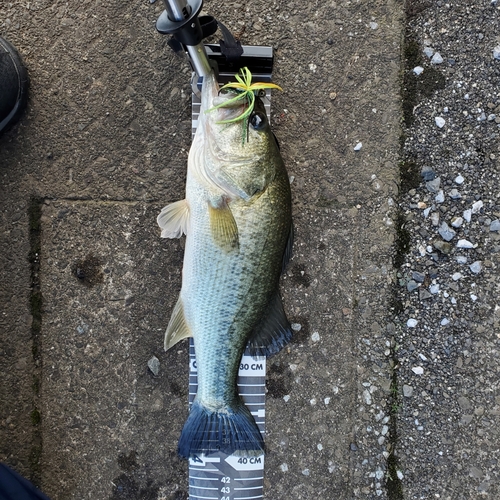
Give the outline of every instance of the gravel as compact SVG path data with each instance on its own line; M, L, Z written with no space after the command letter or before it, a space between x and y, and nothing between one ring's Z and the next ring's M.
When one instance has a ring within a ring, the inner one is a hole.
M442 498L500 498L500 425L500 376L500 279L500 179L498 165L500 156L500 50L498 35L500 4L488 0L459 0L452 2L410 2L415 8L408 20L407 37L418 49L416 58L407 54L407 81L421 82L428 72L433 72L434 80L443 83L419 94L404 132L404 161L416 165L417 171L412 183L403 190L399 207L409 239L408 251L398 272L400 313L395 341L399 348L395 354L401 407L397 415L398 442L396 449L405 499ZM416 272L425 275L424 281L416 280ZM420 66L419 75L414 70Z
M158 376L160 369L160 363L159 359L155 356L152 356L148 361L147 365L151 372L156 376Z

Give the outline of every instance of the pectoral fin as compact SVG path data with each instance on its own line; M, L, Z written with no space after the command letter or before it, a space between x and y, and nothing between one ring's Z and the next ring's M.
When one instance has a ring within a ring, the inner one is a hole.
M192 336L189 328L185 320L182 301L181 298L179 298L174 309L165 334L164 348L167 350L181 340L188 337Z
M224 200L219 207L213 207L209 202L208 206L210 222L210 228L214 242L220 247L226 251L238 248L239 244L238 230L236 222L230 209L226 202Z
M187 234L189 222L189 208L186 199L184 199L168 205L163 208L157 218L157 222L161 229L161 237L166 238L178 238L182 236L182 234Z
M292 331L284 310L281 298L277 290L268 304L264 317L259 324L255 327L253 336L249 340L248 346L250 353L253 357L262 356L270 357L279 352L290 340L292 336Z

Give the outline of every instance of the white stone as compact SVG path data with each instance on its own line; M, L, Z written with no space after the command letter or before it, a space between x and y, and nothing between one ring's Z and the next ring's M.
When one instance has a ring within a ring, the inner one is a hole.
M470 296L471 300L475 302L478 298L475 294L471 294Z
M378 27L378 23L372 21L372 22L369 23L369 25L372 30L376 30Z
M440 323L442 325L440 326L445 326L449 324L450 322L447 318L443 318Z
M424 68L420 66L415 66L417 67L413 68L413 73L418 76L419 75L424 71Z
M435 121L436 125L440 128L443 128L446 122L445 121L442 117L435 117Z
M417 375L421 375L425 372L424 371L423 367L419 366L417 366L412 368L413 373Z
M474 203L473 202L472 209L472 214L475 214L479 212L483 206L483 202L480 200L479 200Z
M468 222L472 221L471 220L472 210L470 209L468 209L463 212L463 218Z
M463 275L459 272L457 272L452 275L452 279L455 281L457 281L461 279Z
M411 397L413 394L413 387L412 387L408 385L404 384L403 387L403 395L406 397Z
M451 225L456 228L458 228L462 226L464 219L461 217L453 217L451 221Z
M369 391L370 390L364 390L363 393L363 398L365 402L367 405L371 405L372 404L372 400L371 395Z
M493 57L498 60L500 60L500 45L497 45L493 50Z
M435 199L436 203L443 203L445 198L443 189L442 191L441 189L436 196Z
M435 52L431 59L431 64L439 64L443 63L443 59L439 52Z
M460 239L457 244L457 248L465 248L467 249L474 248L474 245L469 241L464 239Z
M412 328L414 328L418 323L417 319L411 318L407 320L407 327Z
M438 231L441 237L446 241L450 241L456 236L456 232L452 229L450 228L446 222L442 222L441 226L439 227Z
M425 55L429 58L431 58L432 57L434 53L434 49L430 48L432 47L426 46L423 51Z
M477 274L481 273L482 267L481 261L476 261L468 267L470 268L470 269L472 273Z
M156 376L159 374L160 366L160 362L156 356L152 356L152 358L148 360L147 364L152 373Z
M461 185L464 181L465 179L459 174L454 180L455 183Z
M358 142L354 148L354 151L358 151L361 150L362 146L362 142Z
M311 336L311 340L314 342L318 342L320 340L320 336L318 332L313 332L313 334Z

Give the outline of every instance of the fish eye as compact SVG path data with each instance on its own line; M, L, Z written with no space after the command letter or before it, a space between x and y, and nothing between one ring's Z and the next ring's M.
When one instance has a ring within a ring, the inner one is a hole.
M250 117L249 122L253 129L257 130L261 130L265 125L267 121L267 117L265 113L261 111L254 111Z

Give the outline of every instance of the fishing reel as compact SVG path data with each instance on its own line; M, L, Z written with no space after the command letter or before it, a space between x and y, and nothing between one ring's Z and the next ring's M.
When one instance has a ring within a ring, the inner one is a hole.
M252 74L259 77L262 81L269 81L273 66L273 52L271 47L253 46L243 46L220 21L216 20L213 16L198 16L202 8L203 0L165 0L166 8L157 20L156 28L159 33L172 36L168 43L173 51L180 54L185 54L194 72L200 79L214 69L218 72L222 82L236 73L243 67L248 67ZM203 40L215 34L218 28L222 34L222 38L218 44L203 44Z

